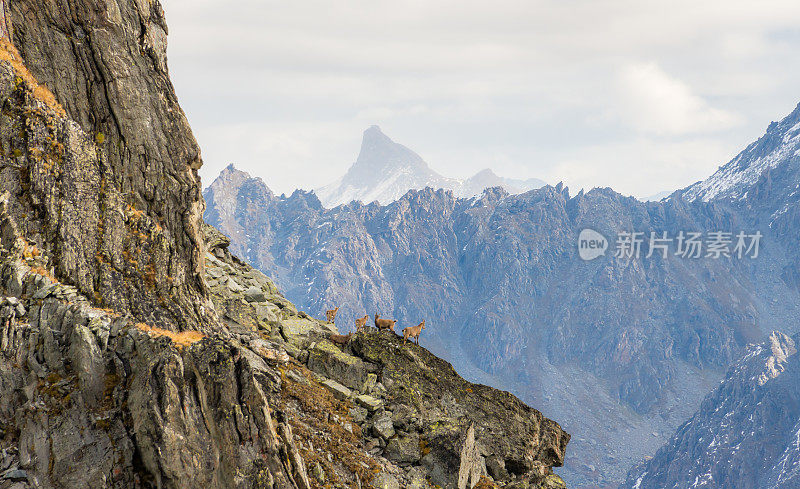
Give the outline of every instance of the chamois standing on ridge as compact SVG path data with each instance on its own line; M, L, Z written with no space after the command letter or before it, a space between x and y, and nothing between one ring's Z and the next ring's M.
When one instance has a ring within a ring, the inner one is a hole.
M339 307L336 307L336 308L329 310L326 311L326 316L327 322L332 323L335 321L335 318L338 311Z
M347 344L353 335L352 331L346 335L331 334L328 339L335 344L343 346Z
M360 318L356 318L355 321L356 331L360 333L361 330L366 328L366 324L368 317L368 315L363 316L365 317Z
M375 326L381 331L389 330L396 334L394 328L397 322L396 320L382 319L379 314L376 313L374 319Z
M402 330L404 339L404 342L409 340L407 338L412 338L416 340L416 344L419 345L419 337L423 329L426 329L425 324L425 319L419 325L412 327L407 327Z

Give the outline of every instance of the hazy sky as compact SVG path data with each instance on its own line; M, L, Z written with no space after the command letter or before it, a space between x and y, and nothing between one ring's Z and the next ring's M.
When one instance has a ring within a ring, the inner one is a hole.
M800 4L797 0L629 1L568 0L488 1L254 1L162 0L169 26L169 66L178 95L202 148L205 164L201 172L206 186L228 162L260 177L277 193L323 185L341 176L357 156L363 129L378 123L389 136L419 153L434 169L447 176L466 177L488 166L504 176L566 182L573 190L608 185L623 193L643 196L684 186L707 176L763 133L769 122L786 116L800 101Z

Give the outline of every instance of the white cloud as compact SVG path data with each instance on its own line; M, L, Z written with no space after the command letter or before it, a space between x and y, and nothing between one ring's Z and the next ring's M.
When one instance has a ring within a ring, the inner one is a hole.
M206 165L200 172L207 184L228 161L261 176L278 192L322 184L343 173L356 157L361 131L370 124L380 124L391 137L417 151L442 173L463 177L487 166L514 176L560 180L558 173L584 171L587 187L590 175L600 184L642 194L665 181L657 174L633 180L617 161L665 161L668 155L711 171L739 148L761 135L769 122L790 111L797 102L800 5L796 0L729 0L650 2L635 0L500 0L493 2L442 0L299 0L291 3L272 0L240 0L233 9L210 0L162 0L170 27L169 52L170 71L180 100L201 143ZM682 186L697 178L689 173L669 185ZM695 152L682 159L679 149Z
M685 83L668 75L655 62L625 66L620 75L620 106L624 119L638 131L658 134L679 135L695 133L718 132L732 127L742 122L742 117L735 113L712 107L702 98L694 93Z

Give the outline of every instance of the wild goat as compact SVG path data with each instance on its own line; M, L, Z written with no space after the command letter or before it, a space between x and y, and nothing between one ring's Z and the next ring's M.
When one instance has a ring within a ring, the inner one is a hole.
M376 313L374 319L375 326L381 331L389 330L395 333L394 328L397 322L396 320L381 319L379 314Z
M352 337L353 333L352 332L345 335L341 335L333 334L329 336L329 340L334 343L340 345L346 345Z
M419 337L423 329L425 329L425 319L419 325L412 327L407 327L402 330L404 339L406 342L408 338L412 338L416 340L416 344L419 344Z
M336 307L336 308L329 310L326 311L326 316L327 322L332 323L335 321L335 318L338 311L339 307Z
M356 318L355 321L356 331L359 332L363 329L365 329L367 320L368 319L368 315L363 316L365 317L360 318Z

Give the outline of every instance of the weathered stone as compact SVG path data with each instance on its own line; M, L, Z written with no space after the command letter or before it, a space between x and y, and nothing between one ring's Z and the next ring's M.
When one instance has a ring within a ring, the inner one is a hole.
M392 407L392 417L394 425L399 428L408 431L412 429L418 420L417 415L417 411L410 407L404 404L400 404Z
M245 289L235 280L231 278L227 281L226 285L229 290L234 293L239 293L244 292Z
M318 461L311 467L311 475L318 481L323 484L325 483L326 479L324 470L322 466Z
M333 393L335 397L342 400L346 400L352 396L352 391L334 380L328 379L320 383Z
M372 422L372 432L377 436L386 440L394 436L395 432L390 413L384 411L375 415L375 417Z
M318 325L314 321L293 317L291 318L283 319L280 321L281 325L281 329L284 335L288 339L292 337L306 336L315 331L319 331Z
M278 322L278 317L270 306L266 304L252 304L255 309L256 315L259 320L271 322Z
M372 482L372 486L376 489L401 489L397 478L393 475L385 472L381 472L373 478Z
M419 437L417 433L413 433L406 435L399 435L388 441L384 454L386 458L400 464L410 464L418 462L421 457L419 442Z
M368 373L365 381L360 391L365 394L371 394L377 382L377 375L373 373Z
M407 476L409 480L408 489L427 489L430 487L427 482L425 470L418 466L414 466L409 469Z
M28 479L27 472L24 470L17 469L13 470L10 470L4 473L0 477L0 479L12 481L27 481Z
M371 412L375 411L383 405L382 401L373 397L366 395L360 395L356 397L356 402L361 406L365 408Z
M468 429L461 444L460 460L457 484L457 489L468 489L473 487L479 480L482 476L486 475L486 470L475 436L474 424L471 424Z
M244 294L245 299L249 302L262 302L266 301L266 297L264 293L260 287L252 286L245 291Z
M361 424L365 422L368 414L368 412L365 408L357 406L353 406L355 407L350 408L349 413L353 419L356 423Z
M345 353L328 340L323 340L315 344L309 353L308 366L311 370L333 379L352 389L357 390L361 389L367 377L367 367L361 359Z

